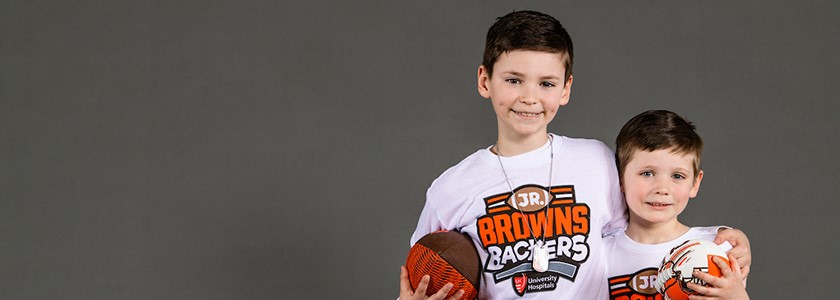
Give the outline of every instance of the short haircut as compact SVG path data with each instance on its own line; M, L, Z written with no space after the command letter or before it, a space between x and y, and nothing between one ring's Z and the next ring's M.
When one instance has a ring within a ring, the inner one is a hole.
M701 138L696 132L696 128L691 122L677 114L666 110L649 110L638 115L629 120L623 127L616 138L616 163L618 168L619 176L623 180L623 173L633 154L636 150L650 151L670 149L675 153L686 155L694 154L693 170L695 179L700 171L700 161L703 149L703 142Z
M573 46L571 38L559 21L549 15L533 11L515 11L497 19L497 20L488 30L482 64L491 77L494 64L502 54L517 50L528 50L562 54L565 69L564 85L572 75L573 57Z

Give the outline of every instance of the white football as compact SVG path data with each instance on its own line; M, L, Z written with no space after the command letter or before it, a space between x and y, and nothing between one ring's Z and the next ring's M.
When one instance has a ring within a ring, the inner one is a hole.
M655 283L655 287L658 292L662 294L664 299L669 300L677 300L688 299L688 296L697 293L686 286L686 283L691 282L702 285L706 285L706 283L692 275L694 270L698 270L719 277L721 276L721 269L712 261L712 257L717 256L721 257L728 263L727 255L722 247L717 245L712 242L703 240L689 240L671 250L669 254L665 256L658 270L658 279ZM731 248L728 243L724 243L723 247Z

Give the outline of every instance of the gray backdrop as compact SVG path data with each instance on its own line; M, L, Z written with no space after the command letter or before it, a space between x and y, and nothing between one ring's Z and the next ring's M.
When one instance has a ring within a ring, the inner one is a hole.
M571 33L577 49L572 99L550 126L551 131L569 136L598 138L610 144L622 124L636 113L653 108L673 109L694 121L708 144L703 163L706 174L699 198L692 202L681 220L690 225L727 224L743 229L751 239L754 261L748 289L754 299L830 298L840 272L838 158L837 88L840 77L840 3L825 1L695 1L530 2L440 1L346 3L319 1L4 1L0 8L0 299L394 299L398 294L398 274L428 186L436 176L468 154L495 141L495 120L490 105L476 93L475 78L486 30L497 17L516 9L536 9L557 17Z

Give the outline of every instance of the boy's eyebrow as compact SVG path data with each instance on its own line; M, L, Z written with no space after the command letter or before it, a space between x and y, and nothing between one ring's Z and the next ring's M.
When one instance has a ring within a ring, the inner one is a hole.
M687 168L681 167L675 167L670 169L672 170L670 171L675 172L679 172L690 173L691 171L692 170Z
M679 167L669 167L665 169L668 171L683 171L687 172L691 170L690 168L686 168L677 166ZM647 164L639 167L639 169L660 169L663 167L652 164Z
M675 169L678 171L687 172L691 172L692 170L688 168L679 167Z
M522 73L515 71L505 71L500 73L503 73L501 74L511 75L519 77L524 77L526 76ZM549 79L554 80L560 80L561 77L559 77L555 75L550 75L546 76L543 76L538 79L545 80Z
M511 75L519 77L524 77L524 74L514 71L505 71L501 74Z

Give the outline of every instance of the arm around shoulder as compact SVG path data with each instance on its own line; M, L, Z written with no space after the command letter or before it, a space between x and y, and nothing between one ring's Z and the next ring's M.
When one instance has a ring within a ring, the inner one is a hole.
M728 253L735 259L740 266L740 272L743 280L745 283L750 270L751 262L751 250L749 241L745 233L738 229L727 227L722 227L718 229L718 233L714 241L716 244L720 244L727 240L733 247Z

